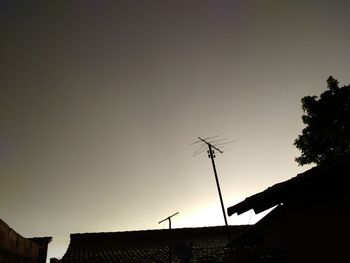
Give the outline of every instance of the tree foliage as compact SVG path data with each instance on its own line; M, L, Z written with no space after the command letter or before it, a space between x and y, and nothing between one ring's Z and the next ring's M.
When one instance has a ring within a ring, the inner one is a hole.
M330 161L336 158L350 153L350 85L339 87L339 82L331 76L327 80L328 88L319 97L315 96L307 96L302 98L302 108L305 114L302 116L302 120L306 127L302 130L302 134L295 140L294 144L301 152L301 156L295 159L298 164L302 165L314 163L318 165L322 163Z

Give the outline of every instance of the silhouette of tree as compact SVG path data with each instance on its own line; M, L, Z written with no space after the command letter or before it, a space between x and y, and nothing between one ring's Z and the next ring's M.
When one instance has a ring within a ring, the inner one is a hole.
M294 145L302 152L301 156L295 159L298 164L302 165L314 163L318 165L325 162L330 161L340 156L345 155L350 153L350 85L341 87L338 86L339 82L331 76L327 80L328 88L319 97L315 96L307 96L302 98L302 108L305 114L302 116L302 120L306 127L302 130L302 134L295 140Z

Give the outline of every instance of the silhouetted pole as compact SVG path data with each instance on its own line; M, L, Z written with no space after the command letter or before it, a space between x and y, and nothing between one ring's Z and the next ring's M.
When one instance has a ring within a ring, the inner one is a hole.
M217 186L219 196L221 205L224 218L225 224L228 228L228 224L225 211L223 200L222 196L219 182L216 169L214 158L214 154L213 156L214 151L212 149L212 145L210 144L208 144L209 149L208 154L209 152L209 156L207 156L211 158L214 173Z
M171 218L176 215L180 213L178 212L177 212L172 215L158 222L159 224L167 220L169 221L169 229L170 231L171 230ZM169 230L169 259L169 263L171 263L171 243L170 232Z
M213 148L221 153L223 153L223 151L222 151L208 142L206 140L199 137L198 138L206 144L208 145L208 157L211 159L214 173L217 187L221 205L223 215L225 223L227 230L229 242L231 242L231 236L230 231L227 220L225 210L222 196L220 187L219 180L217 174L214 158L215 158L214 152Z

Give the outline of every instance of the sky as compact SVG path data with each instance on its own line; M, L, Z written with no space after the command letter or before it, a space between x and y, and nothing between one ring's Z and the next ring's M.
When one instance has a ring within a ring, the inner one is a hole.
M168 1L164 0L126 1L20 1L0 0L0 218L25 237L52 236L48 257L62 257L67 248L70 233L103 232L168 228L167 224L157 224L160 220L178 211L172 222L173 228L219 225L224 224L211 163L206 153L191 156L201 145L191 145L199 136L206 137L218 135L219 139L237 140L227 152L216 154L216 165L226 208L274 184L288 179L310 168L298 166L294 160L300 153L292 144L303 128L301 98L307 95L318 95L326 89L326 79L332 74L343 86L350 83L350 32L349 1L273 0L211 0ZM228 217L229 224L252 224L262 216L249 212L239 216Z

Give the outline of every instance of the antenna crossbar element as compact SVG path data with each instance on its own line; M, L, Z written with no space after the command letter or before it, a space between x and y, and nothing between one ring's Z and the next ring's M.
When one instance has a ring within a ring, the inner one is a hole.
M204 140L211 140L219 136L220 135L214 135L216 136L207 137L203 139L201 139L190 144L192 145L200 142Z
M219 149L210 143L206 141L207 140L200 138L202 137L198 137L198 139L199 139L212 148L216 150L221 153L223 153L223 151Z
M213 140L207 141L213 145L217 145L218 143L222 143L224 141L228 139L224 138L222 139Z
M231 141L221 142L215 143L215 146L218 146L216 147L221 146L233 143L237 142L237 140L235 140Z
M171 218L176 215L180 213L178 212L175 213L170 216L169 216L166 218L158 222L158 224L159 224L167 220L169 220L170 223Z
M208 150L205 148L201 150L194 153L192 156L193 157L206 151Z

